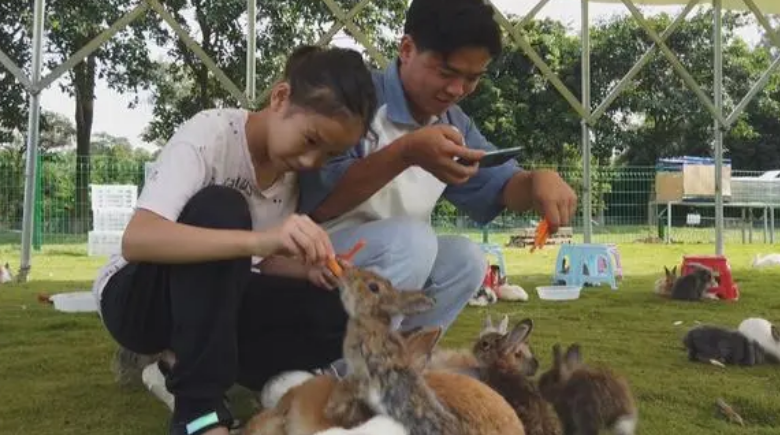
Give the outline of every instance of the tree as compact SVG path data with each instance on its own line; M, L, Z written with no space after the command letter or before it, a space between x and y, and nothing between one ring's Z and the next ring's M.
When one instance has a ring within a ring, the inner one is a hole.
M490 65L488 74L481 81L475 93L462 102L461 106L474 120L485 136L500 148L521 146L525 149L522 156L523 164L556 163L563 166L567 157L566 146L579 145L580 131L579 117L548 80L544 78L537 68L515 44L508 44L501 56ZM530 43L550 67L576 95L580 92L579 42L577 38L566 34L565 26L555 21L546 19L533 21L523 30Z
M164 143L178 126L199 111L216 107L234 107L239 104L225 89L194 53L165 25L157 30L155 37L158 44L167 48L167 60L154 68L154 118L142 136L146 142ZM313 43L334 19L324 2L303 0L291 1L274 0L258 2L257 18L257 86L258 92L270 85L279 73L288 54L300 43ZM246 38L241 18L245 11L246 2L242 0L226 0L219 2L172 0L165 3L166 8L235 84L242 90L245 84ZM357 25L366 35L378 35L380 29L399 29L406 9L404 0L374 0L356 18ZM392 35L373 38L379 45L388 51L392 39ZM337 1L346 12L358 1ZM187 12L191 12L195 18L189 22L184 19Z
M621 153L621 161L630 165L653 165L659 157L682 155L712 156L713 118L672 67L668 60L656 51L652 59L631 82L629 87L615 100L595 127L596 141L602 149L614 149ZM592 72L594 101L601 102L616 83L653 43L632 17L619 17L600 25L593 31ZM712 10L705 10L684 21L666 43L709 97L713 95L712 45ZM745 43L735 36L735 30L745 22L745 14L726 13L724 17L724 109L728 113L757 77L755 68L750 67L750 52ZM662 14L647 20L659 34L672 23L671 17Z
M88 198L90 142L94 114L95 86L97 79L105 79L111 89L124 93L135 92L139 89L148 87L149 73L152 69L147 42L147 33L156 20L148 14L117 34L68 72L61 89L75 98L76 106L74 117L76 125L76 175L74 232L86 231L89 214ZM136 6L137 2L129 0L107 0L98 2L71 0L59 0L48 3L46 21L48 30L45 63L49 69L55 68L84 46L102 31Z
M26 138L16 129L10 135L10 140L0 146L0 174L3 178L3 186L0 190L0 227L5 226L15 227L21 222L24 192L25 174L25 156L27 145ZM75 127L69 119L60 114L43 110L41 114L39 153L42 160L55 159L74 143L75 135ZM45 179L50 172L44 166L42 175ZM69 173L72 174L72 165Z
M30 29L27 24L33 11L25 1L2 1L0 5L0 50L7 54L14 63L26 73L29 74L30 48ZM26 123L27 111L27 92L20 82L4 67L0 65L0 128L0 144L14 141L14 133L23 130Z

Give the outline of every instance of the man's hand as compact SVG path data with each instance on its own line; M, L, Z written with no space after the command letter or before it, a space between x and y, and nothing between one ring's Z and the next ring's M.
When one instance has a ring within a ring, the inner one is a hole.
M502 193L503 204L508 209L515 212L523 213L532 209L548 220L550 232L555 233L562 225L568 225L576 213L577 203L577 196L571 188L556 172L547 170L517 172L507 183Z
M459 131L451 125L443 124L438 124L421 128L403 137L404 150L403 155L405 160L411 165L419 166L427 171L446 184L459 184L464 183L478 172L478 164L466 165L456 162L454 158L460 158L465 161L476 162L486 153L481 150L470 149L464 146L463 138Z
M574 191L556 172L548 170L539 170L533 172L531 178L531 195L533 207L535 211L548 220L551 232L556 232L560 226L568 225L576 213L578 198Z

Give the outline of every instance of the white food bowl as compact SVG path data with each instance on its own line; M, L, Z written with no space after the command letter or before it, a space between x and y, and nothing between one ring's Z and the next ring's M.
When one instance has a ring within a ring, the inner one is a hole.
M56 310L64 312L93 312L97 311L97 304L91 291L85 291L83 292L73 292L56 294L50 297L50 300L53 304Z
M558 301L563 300L574 300L579 298L582 287L578 286L556 285L558 286L541 286L536 288L540 299L547 300L554 300Z

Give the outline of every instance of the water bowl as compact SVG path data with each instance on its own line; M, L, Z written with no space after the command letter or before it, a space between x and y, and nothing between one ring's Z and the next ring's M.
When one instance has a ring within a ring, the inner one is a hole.
M555 301L570 300L575 300L579 298L582 288L581 286L558 285L554 286L544 286L536 287L539 298L543 300L551 300Z
M82 292L73 292L56 294L50 297L50 299L56 310L64 312L93 312L97 311L97 304L91 291L84 291Z

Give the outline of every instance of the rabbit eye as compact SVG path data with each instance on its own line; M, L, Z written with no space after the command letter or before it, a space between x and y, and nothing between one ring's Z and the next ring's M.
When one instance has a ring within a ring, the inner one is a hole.
M489 349L490 347L490 343L488 341L484 341L481 343L481 347L485 350Z
M379 286L376 282L372 282L368 284L368 286L369 290L374 293L378 293L380 290Z

